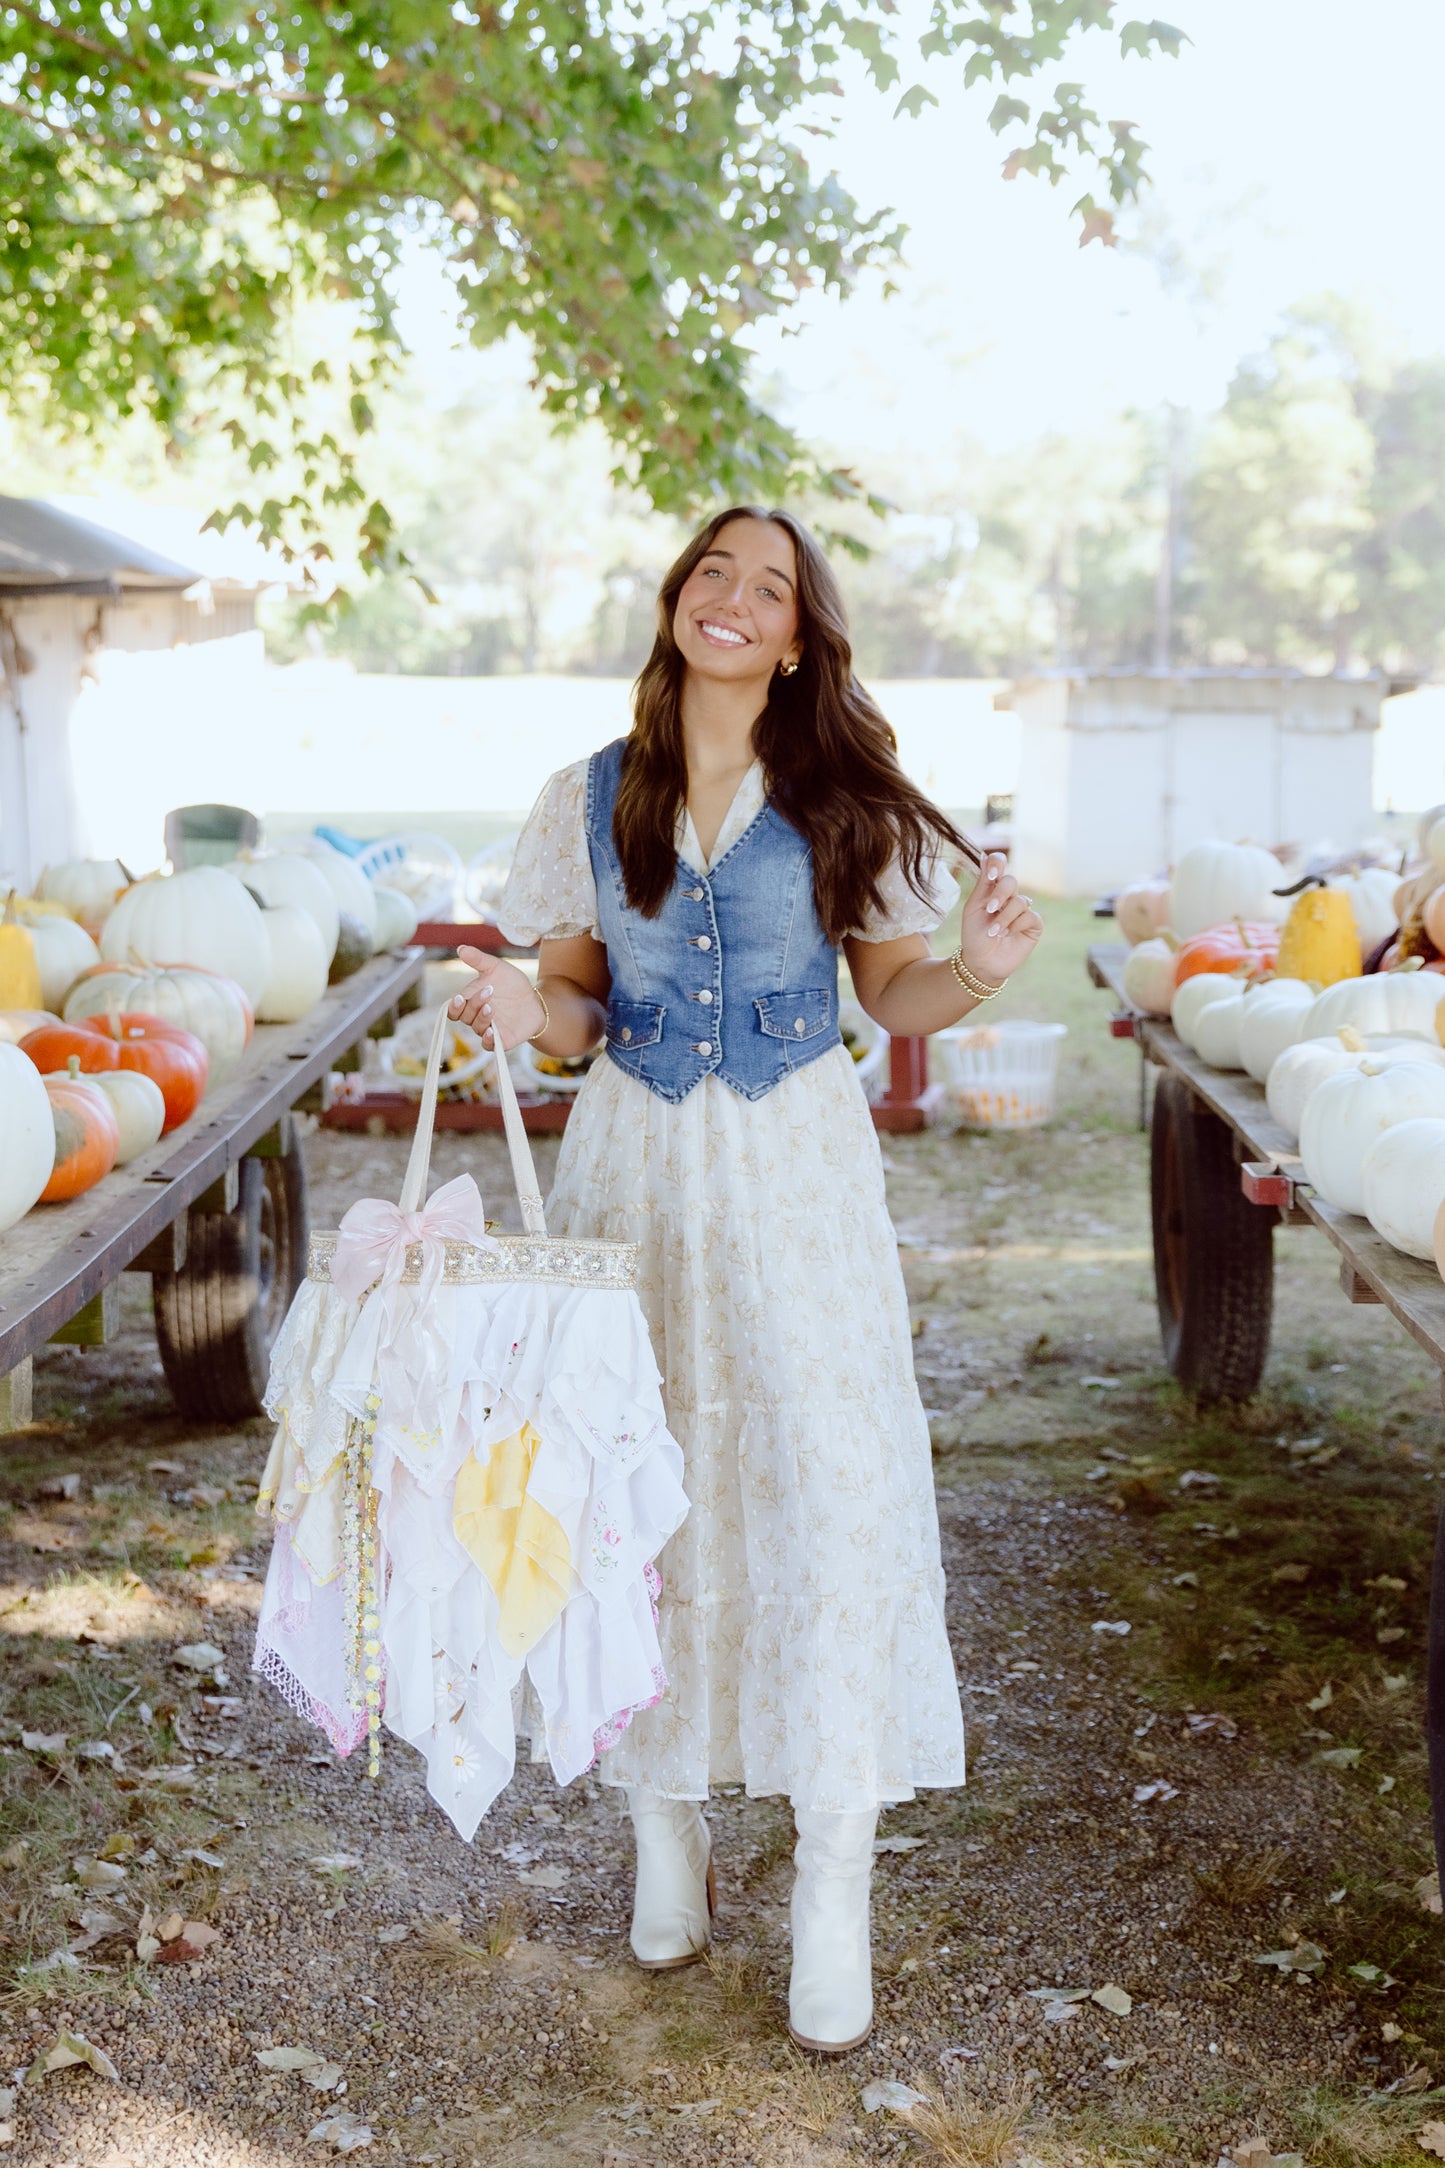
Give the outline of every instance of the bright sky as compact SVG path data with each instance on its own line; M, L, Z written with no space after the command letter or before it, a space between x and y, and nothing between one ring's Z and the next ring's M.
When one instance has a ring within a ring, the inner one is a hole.
M1167 288L1150 254L1136 246L1080 249L1067 211L1076 191L999 178L1001 147L985 126L993 89L962 90L962 64L934 62L925 77L942 102L916 122L891 118L897 92L882 97L855 77L829 157L863 205L892 204L912 231L899 295L884 301L875 280L844 304L814 303L791 334L766 331L759 356L799 428L851 457L886 448L920 455L958 430L1000 447L1051 429L1083 429L1129 405L1217 403L1239 358L1262 347L1291 303L1329 289L1365 300L1417 350L1445 350L1445 282L1438 274L1442 200L1437 97L1445 72L1445 4L1434 0L1303 0L1159 0L1165 16L1193 39L1178 59L1123 60L1097 35L1058 76L1082 76L1104 118L1132 118L1150 145L1155 189L1130 224L1181 249L1187 275ZM477 359L447 362L429 280L411 279L407 323L439 385Z

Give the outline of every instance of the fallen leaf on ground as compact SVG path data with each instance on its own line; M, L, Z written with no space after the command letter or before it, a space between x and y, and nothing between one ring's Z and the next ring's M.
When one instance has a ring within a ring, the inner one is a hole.
M547 1889L559 1889L567 1885L571 1878L569 1870L557 1865L545 1865L522 1872L517 1879L525 1885Z
M48 1733L21 1731L21 1745L25 1750L45 1754L56 1754L62 1752L67 1745L68 1733Z
M77 1757L94 1760L116 1760L116 1750L110 1742L101 1740L79 1742L73 1750Z
M1189 1712L1186 1721L1188 1732L1198 1736L1216 1731L1222 1738L1231 1739L1237 1736L1237 1726L1232 1718L1222 1713Z
M1079 1381L1083 1389L1097 1389L1108 1390L1121 1388L1123 1380L1114 1377L1098 1374L1085 1376Z
M1293 1947L1256 1955L1252 1961L1257 1964L1275 1966L1281 1973L1292 1972L1316 1974L1322 1971L1325 1963L1325 1954L1319 1946L1307 1940L1302 1940Z
M1113 2014L1122 2017L1130 2015L1134 2001L1128 1992L1113 1984L1106 1984L1093 1992L1090 1999L1096 2004Z
M1306 1705L1309 1710L1317 1712L1331 1705L1333 1700L1333 1690L1331 1682L1327 1680L1315 1697L1308 1701Z
M1103 2068L1112 2073L1118 2073L1135 2066L1145 2059L1142 2052L1123 2057L1109 2056L1104 2059Z
M27 2086L37 2083L48 2074L74 2065L86 2065L102 2077L118 2082L118 2072L108 2056L79 2034L62 2030L53 2043L39 2052L27 2071L24 2082Z
M225 1503L229 1495L227 1487L205 1483L197 1483L181 1494L181 1502L188 1505L205 1508L213 1508Z
M1334 1767L1351 1769L1358 1765L1362 1757L1363 1748L1346 1746L1321 1751L1318 1758L1321 1762Z
M192 1862L211 1869L224 1870L225 1860L219 1855L200 1847L183 1850L180 1856L183 1861Z
M184 1925L184 1915L176 1910L162 1916L154 1930L162 1944L168 1942L180 1934Z
M1439 1872L1438 1868L1421 1877L1413 1886L1414 1894L1422 1910L1438 1916L1442 1914L1442 1897Z
M137 1960L143 1964L151 1961L157 1956L161 1947L159 1940L152 1932L143 1932L138 1935L135 1947Z
M82 1953L96 1946L103 1941L131 1933L130 1923L119 1915L99 1909L87 1908L82 1910L79 1922L81 1935L71 1946L73 1952Z
M395 1923L381 1928L378 1933L378 1941L382 1944L394 1944L406 1939L411 1932L410 1923Z
M333 2062L325 2062L316 2067L308 2067L298 2073L305 2084L320 2092L333 2092L344 2088L345 2074L342 2066Z
M898 2081L885 2079L872 2081L862 2088L861 2103L866 2113L873 2114L885 2109L905 2115L915 2107L927 2104L927 2096Z
M219 1930L203 1922L185 1921L175 1935L160 1936L159 1961L166 1963L177 1963L190 1961L202 1956L208 1948L220 1939Z
M1177 1575L1173 1576L1171 1586L1196 1589L1200 1586L1200 1577L1197 1571L1187 1570Z
M1403 2029L1399 2024L1392 2022L1386 2022L1381 2025L1380 2030L1381 2039L1388 2044L1393 2044L1403 2038Z
M307 2143L324 2142L340 2153L347 2153L365 2148L373 2143L373 2133L370 2126L361 2121L354 2111L343 2109L333 2111L321 2119L307 2134Z
M11 1868L16 1868L23 1864L29 1851L29 1841L22 1838L13 1841L0 1855L0 1865Z
M1343 1902L1348 1893L1347 1885L1328 1893L1326 1902L1333 1906L1337 1905Z
M1073 2001L1051 2000L1043 2005L1040 2014L1043 2023L1058 2026L1068 2023L1078 2016L1080 2007L1079 2003Z
M1087 1987L1060 1987L1056 1986L1027 1990L1029 1998L1044 2002L1076 2003L1088 1999L1092 1991Z
M169 1791L184 1791L194 1789L199 1781L197 1772L193 1764L181 1763L165 1767L133 1772L132 1781L139 1786L152 1786Z
M73 1861L73 1868L76 1879L83 1888L93 1889L115 1887L126 1880L128 1869L123 1865L82 1855Z
M146 1463L147 1471L178 1477L183 1476L186 1472L184 1466L171 1460L159 1458Z
M279 2046L257 2052L256 2061L264 2068L281 2072L298 2072L321 2067L327 2061L324 2056L308 2048L292 2046Z
M1133 1804L1144 1804L1156 1801L1164 1802L1179 1796L1178 1788L1161 1778L1134 1786L1133 1791Z
M1303 1584L1308 1578L1311 1571L1310 1564L1303 1562L1288 1562L1277 1567L1271 1574L1270 1579L1274 1584Z
M134 1835L126 1830L112 1833L98 1849L95 1856L104 1861L127 1860L136 1853L137 1841Z
M1181 1491L1187 1491L1191 1489L1215 1489L1221 1485L1222 1479L1217 1473L1192 1469L1187 1469L1180 1474L1177 1487Z
M199 1672L209 1672L225 1661L225 1651L215 1645L204 1641L180 1646L172 1652L171 1661L176 1665Z
M342 1853L314 1856L308 1863L314 1871L328 1875L338 1875L352 1871L360 1867L363 1863L358 1856Z
M1350 1974L1367 1985L1379 1987L1382 1992L1397 1982L1382 1968L1372 1963L1362 1961L1350 1965L1347 1969Z
M43 1480L38 1487L38 1496L69 1501L78 1499L81 1489L82 1479L78 1471Z
M1378 1645L1389 1645L1406 1637L1407 1629L1402 1626L1382 1626L1377 1629L1375 1637Z
M1109 1634L1121 1637L1128 1635L1133 1629L1129 1621L1108 1621L1100 1620L1092 1623L1090 1631L1096 1634Z
M1445 2122L1438 2119L1431 2119L1423 2124L1416 2134L1417 2142L1421 2149L1445 2161Z
M1409 1677L1407 1673L1391 1675L1384 1675L1381 1682L1385 1692L1393 1694L1403 1691L1409 1685Z
M926 1840L914 1837L902 1836L889 1836L874 1840L873 1848L874 1854L893 1853L906 1853L923 1847Z

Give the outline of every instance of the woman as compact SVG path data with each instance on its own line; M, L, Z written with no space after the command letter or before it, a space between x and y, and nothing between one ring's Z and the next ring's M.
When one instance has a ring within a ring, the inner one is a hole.
M710 520L663 581L655 646L635 688L632 734L550 779L524 831L499 918L511 939L541 944L537 986L513 965L462 949L477 978L450 1006L455 1017L562 1058L607 1043L574 1104L551 1197L551 1231L640 1242L641 1288L692 1509L662 1554L661 1636L669 1688L604 1757L603 1777L626 1789L638 1846L631 1948L652 1969L689 1963L709 1941L714 1886L703 1804L716 1783L790 1798L797 1823L789 2029L801 2046L837 2054L864 2041L872 2025L868 1893L878 1808L965 1778L961 1712L946 1630L929 1433L913 1377L909 1319L873 1125L837 1022L837 948L865 1011L891 1034L928 1034L960 1020L1029 957L1042 925L999 858L988 858L965 907L958 955L934 960L927 941L957 892L936 858L966 842L900 772L889 727L854 677L840 592L817 544L792 516L742 507Z

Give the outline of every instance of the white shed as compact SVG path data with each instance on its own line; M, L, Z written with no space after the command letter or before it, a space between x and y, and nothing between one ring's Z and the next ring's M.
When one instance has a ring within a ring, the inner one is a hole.
M69 739L70 715L79 691L104 651L170 648L245 632L254 625L256 585L215 581L135 541L38 500L0 496L0 884L32 885L45 864L77 856L91 840L78 834Z
M1290 671L1060 670L1015 682L995 703L1016 713L1021 727L1019 773L1013 813L1014 862L1025 887L1062 895L1095 895L1165 868L1192 843L1214 837L1308 847L1327 838L1342 848L1364 837L1371 825L1373 739L1391 683L1380 675L1313 677Z

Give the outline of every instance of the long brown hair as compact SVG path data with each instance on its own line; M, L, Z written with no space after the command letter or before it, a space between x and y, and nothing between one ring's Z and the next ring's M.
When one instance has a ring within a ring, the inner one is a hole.
M675 827L687 793L680 699L687 666L672 633L680 590L728 522L741 518L770 521L785 529L794 543L801 659L794 675L775 673L752 737L771 802L811 846L817 918L835 944L870 911L884 908L881 878L895 856L913 892L928 901L928 873L943 843L976 864L979 852L904 774L898 763L895 732L854 675L844 604L837 581L818 543L790 513L743 506L717 513L692 540L667 572L658 595L658 629L651 654L634 686L632 719L612 828L630 905L648 918L658 915L676 874Z

